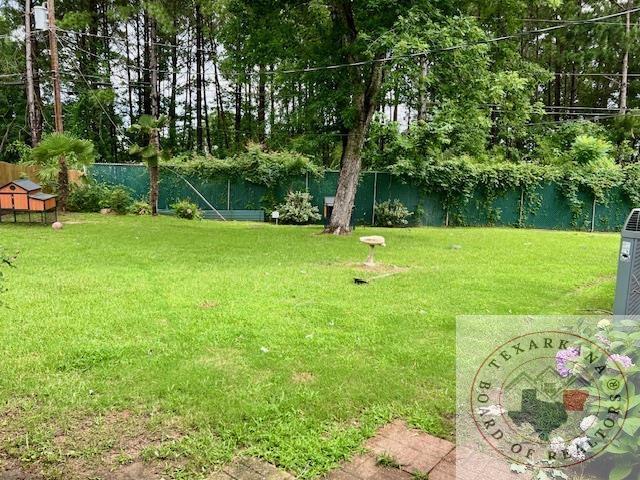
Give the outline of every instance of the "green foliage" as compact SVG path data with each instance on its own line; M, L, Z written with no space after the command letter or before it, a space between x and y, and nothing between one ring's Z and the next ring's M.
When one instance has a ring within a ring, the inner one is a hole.
M171 207L175 212L176 216L179 218L191 220L198 220L202 219L202 213L198 207L198 205L188 200L181 200L172 204Z
M69 210L75 212L99 212L102 208L107 208L118 214L127 214L133 203L133 198L130 190L124 187L92 182L84 184L72 186L69 196L68 203Z
M139 137L138 143L130 146L129 153L131 156L138 157L150 167L157 166L161 159L166 159L168 154L166 151L159 148L151 141L156 132L167 123L167 118L162 116L157 119L150 115L140 115L138 122L131 125L129 131L135 134Z
M312 204L313 197L308 193L299 191L295 192L289 192L286 197L284 203L276 207L280 214L280 220L282 223L297 224L297 225L308 224L321 219L318 207Z
M612 146L610 142L593 136L585 135L578 135L571 146L570 154L573 161L580 165L586 165L600 163L610 160L608 156L609 152L612 150Z
M52 133L45 136L37 146L30 151L29 159L24 163L37 167L38 171L39 180L45 187L52 188L57 184L57 180L59 169L59 158L64 156L70 169L80 169L92 163L94 159L94 147L92 141L79 139L70 134L62 133Z
M594 353L597 359L605 349L608 356L607 369L595 378L595 383L588 385L587 390L596 397L604 392L612 398L617 394L621 395L623 405L618 405L612 400L608 407L621 408L621 417L616 419L617 425L622 427L605 451L609 461L603 460L601 464L611 466L609 478L613 480L624 480L635 470L637 475L640 471L640 444L637 440L640 429L640 359L637 353L637 345L640 340L640 332L637 319L610 320L604 319L595 326L590 322L585 322L580 329L581 336L596 343L598 348L586 339L580 347ZM597 430L603 428L604 417L600 416L584 434L592 438L597 438ZM620 377L621 371L624 376L624 382L619 382L618 390L612 390L608 381ZM587 354L582 354L579 366L588 371ZM599 405L591 405L585 414L598 415ZM627 365L621 360L616 360L616 366L613 359L626 358L631 364Z
M377 456L376 460L376 464L383 467L389 468L400 469L401 467L400 463L394 457L386 453Z
M129 212L136 215L151 215L151 207L148 202L144 201L136 201L130 206Z
M88 183L77 185L72 185L69 195L67 207L69 211L76 212L99 212L103 205L109 193L109 188L107 185L95 182L88 182Z
M102 208L109 208L115 213L122 215L129 213L134 201L130 190L126 188L117 186L108 190L106 195L102 202Z
M177 157L173 159L172 165L181 175L196 175L202 178L241 178L250 182L262 185L273 186L286 178L308 174L315 176L321 175L322 170L307 157L303 155L288 151L274 152L265 152L261 146L256 144L248 145L247 151L225 159L199 156Z
M396 199L395 200L382 202L375 205L375 222L376 226L387 227L408 227L410 219L414 213L409 211L400 200Z

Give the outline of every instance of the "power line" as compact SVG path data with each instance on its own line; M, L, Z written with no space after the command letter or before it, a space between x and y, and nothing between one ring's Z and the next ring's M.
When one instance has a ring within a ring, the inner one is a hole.
M264 74L271 75L278 74L305 73L326 70L332 70L344 68L368 65L378 63L385 63L401 59L409 59L423 56L434 53L440 53L457 50L470 47L490 44L508 40L518 39L524 36L533 35L537 36L546 33L570 27L576 25L587 24L618 17L624 15L640 11L640 7L637 7L612 14L588 19L565 21L562 24L544 28L520 32L516 34L501 36L475 42L459 44L449 47L436 48L404 55L395 55L356 62L338 64L297 69L265 71Z

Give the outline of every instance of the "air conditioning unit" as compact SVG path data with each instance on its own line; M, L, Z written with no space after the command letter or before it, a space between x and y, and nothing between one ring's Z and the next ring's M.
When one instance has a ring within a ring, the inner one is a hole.
M620 315L627 316L640 315L640 209L634 209L629 216L622 231L622 236L618 266L617 280L614 307L614 315Z

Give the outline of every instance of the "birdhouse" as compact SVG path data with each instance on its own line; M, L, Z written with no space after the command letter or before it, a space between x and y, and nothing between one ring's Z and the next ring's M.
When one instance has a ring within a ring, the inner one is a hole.
M8 214L13 215L14 222L16 222L19 214L27 214L28 220L32 220L31 213L39 213L43 223L47 223L48 213L53 213L53 222L57 219L57 209L56 196L41 192L41 186L29 180L23 179L12 181L0 187L0 221L2 221L2 216Z

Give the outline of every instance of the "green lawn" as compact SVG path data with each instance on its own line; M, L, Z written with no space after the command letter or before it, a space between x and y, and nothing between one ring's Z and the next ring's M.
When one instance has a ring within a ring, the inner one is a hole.
M611 309L619 237L615 235L502 229L417 229L395 230L359 229L352 238L321 236L317 227L290 227L240 223L192 222L169 218L83 216L71 216L62 232L45 227L1 224L0 243L10 251L20 250L16 269L7 272L6 308L0 308L0 461L54 478L70 478L127 464L140 456L178 478L196 478L240 452L264 458L304 478L316 478L359 449L363 440L388 419L398 416L435 435L452 438L455 403L455 316L461 314L511 314L578 313ZM352 278L375 275L357 269L367 252L356 236L375 233L386 235L388 247L378 251L378 261L407 269L364 286L355 286Z

